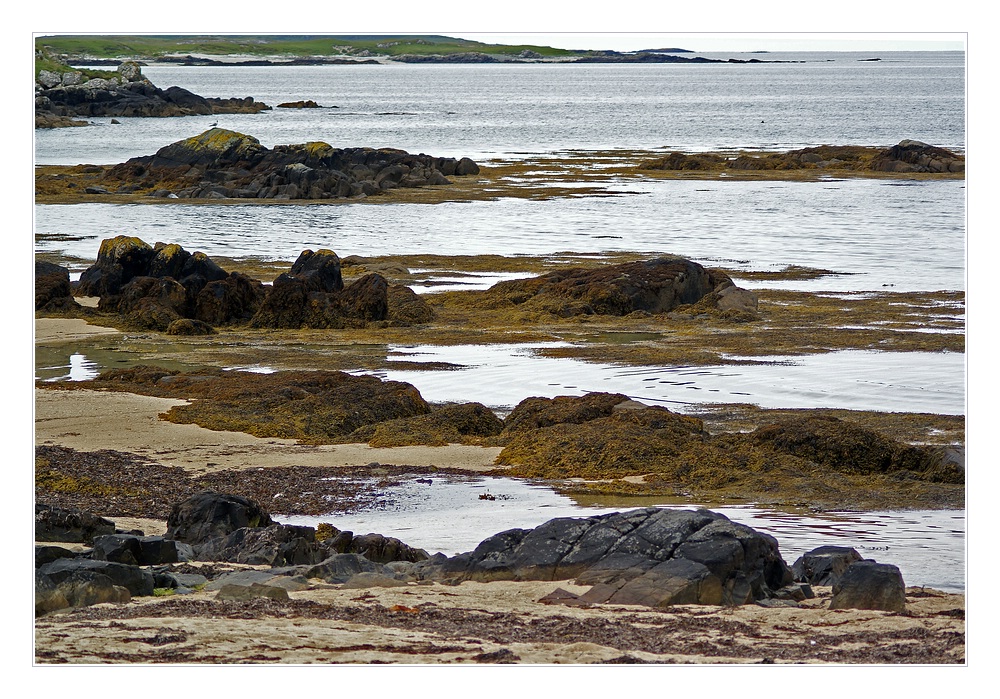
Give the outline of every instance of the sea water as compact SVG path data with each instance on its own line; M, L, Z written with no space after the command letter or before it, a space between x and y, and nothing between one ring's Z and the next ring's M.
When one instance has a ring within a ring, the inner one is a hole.
M163 118L94 118L92 127L35 131L36 164L119 163L218 125L254 136L266 147L319 140L337 147L391 147L438 156L515 159L596 150L781 150L828 144L888 146L909 138L965 152L965 55L959 52L881 54L822 53L754 55L776 63L613 65L375 65L298 67L144 67L144 72L158 87L180 86L207 97L252 97L271 104L312 98L321 109L276 109L258 114ZM824 292L965 290L966 193L964 181L842 180L803 182L650 181L609 178L601 184L608 196L529 200L511 199L430 205L345 203L330 206L46 205L35 206L35 250L77 257L76 274L95 258L100 241L123 233L221 256L292 260L304 249L331 248L343 256L415 253L533 255L627 251L677 255L735 270L775 270L791 264L830 270L836 274L803 281L740 283L751 288L766 286ZM964 411L964 355L849 352L777 360L765 367L654 367L631 370L540 356L535 348L386 348L412 359L454 359L466 369L454 372L386 371L384 376L412 381L430 400L476 400L507 407L519 399L509 388L543 396L605 389L677 408L707 400L752 402L768 407L833 407L960 414ZM728 516L776 534L787 559L823 542L856 545L865 556L900 565L907 583L964 589L964 511L823 515L778 513L752 508L723 508ZM560 513L579 515L630 506L627 501L592 504L568 501L549 489L497 480L476 481L477 487L510 492L503 519L459 516L433 498L392 494L415 521L370 513L332 521L337 527L385 533L433 550L465 551L494 529L534 525ZM96 369L94 360L68 349L66 358L46 358L47 375L87 380ZM435 537L441 521L447 521L455 542ZM535 504L515 507L513 496Z

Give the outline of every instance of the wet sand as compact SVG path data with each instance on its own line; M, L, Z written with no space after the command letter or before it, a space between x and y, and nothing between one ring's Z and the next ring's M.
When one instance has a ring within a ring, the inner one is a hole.
M739 608L680 606L664 610L617 606L575 607L538 601L559 588L578 593L586 590L567 581L440 584L409 584L401 587L353 589L312 579L304 589L290 592L288 601L260 599L247 602L217 601L215 591L203 590L187 595L137 598L125 605L101 605L52 613L34 621L35 664L308 664L502 664L681 663L692 664L797 663L873 664L960 664L965 662L965 597L914 588L909 589L907 613L829 610L829 589L796 607L767 608L750 604ZM181 401L113 392L35 389L35 443L64 446L83 451L109 449L132 453L193 472L274 466L362 466L371 462L461 468L476 472L491 468L498 449L462 446L374 449L364 445L301 446L290 440L257 438L243 433L215 431L161 420L158 415ZM36 329L38 339L72 338L110 331L77 321L38 319ZM159 535L165 528L163 520L121 517L117 527Z

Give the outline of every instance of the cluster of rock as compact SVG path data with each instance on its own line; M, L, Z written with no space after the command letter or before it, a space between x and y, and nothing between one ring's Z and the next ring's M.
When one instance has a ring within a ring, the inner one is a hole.
M965 158L946 149L933 146L914 140L903 140L898 144L884 151L872 161L870 168L875 171L905 173L961 173L965 171Z
M604 266L593 269L566 269L535 277L500 282L484 293L492 302L536 308L562 317L593 314L623 316L636 312L658 314L673 312L680 307L701 303L704 310L712 308L725 312L755 316L758 306L757 295L737 287L729 276L720 270L708 269L697 263L683 258L666 256L650 260Z
M133 158L106 171L103 177L106 188L115 187L118 193L144 192L158 197L209 199L321 200L370 196L390 189L452 184L448 177L479 174L479 166L469 158L458 159L409 153L398 149L358 147L343 149L321 142L265 148L255 137L220 128L213 128L196 136L167 145L152 155Z
M308 589L314 579L351 588L404 586L412 583L513 580L572 580L592 588L581 596L562 591L540 602L588 605L601 603L661 607L679 604L788 606L813 596L812 585L834 585L831 608L904 610L905 588L898 568L861 559L855 550L824 546L803 556L789 569L774 538L713 512L648 508L584 518L557 518L530 530L512 529L487 538L473 551L449 557L410 547L397 539L376 534L358 536L323 524L318 528L276 524L264 508L247 498L203 491L174 506L163 537L116 531L112 521L81 512L36 505L36 542L80 542L90 547L79 552L60 546L35 544L35 614L101 603L128 603L132 597L159 594L187 594L199 589L218 590L217 599L242 600L258 597L287 600L289 591ZM264 569L200 568L197 573L183 565L187 560L255 565Z
M304 250L288 272L280 275L270 286L239 272L227 272L202 252L189 252L177 244L156 243L153 247L136 237L118 236L101 242L96 263L83 272L74 289L69 286L68 270L43 262L36 262L36 310L58 311L75 302L68 295L99 297L98 311L123 315L127 325L175 334L210 334L214 326L244 324L260 328L329 328L362 327L371 322L402 324L425 322L433 316L431 309L409 288L390 284L378 273L367 274L345 287L338 255L330 250Z
M787 152L756 155L744 154L734 157L711 153L688 154L679 152L671 152L659 158L642 163L639 168L650 170L686 171L738 170L743 171L767 171L813 169L837 169L859 171L905 173L964 173L966 158L949 150L913 140L903 140L897 145L883 149L860 146L816 146Z
M204 98L180 87L158 88L142 75L140 65L132 60L120 64L115 77L86 79L81 71L56 72L43 70L39 72L35 87L36 127L49 127L72 124L72 117L158 117L238 113L257 113L271 108L267 105L250 98Z

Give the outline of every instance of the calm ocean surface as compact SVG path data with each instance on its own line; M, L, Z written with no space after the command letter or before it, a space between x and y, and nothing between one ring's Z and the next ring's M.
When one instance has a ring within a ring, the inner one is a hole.
M274 110L260 114L152 119L98 119L88 128L35 131L36 164L118 163L202 132L212 123L256 137L266 146L321 140L338 147L386 147L482 161L597 149L789 149L825 144L891 145L909 138L965 152L965 55L957 52L868 54L765 54L752 57L795 63L672 65L390 65L301 67L145 67L144 74L159 88L177 85L209 97L252 97L270 104L311 98L324 107L316 110ZM966 289L966 190L964 181L838 180L815 182L647 182L607 180L608 196L535 201L509 200L432 205L351 203L331 206L53 205L35 207L35 249L80 257L77 273L94 259L101 239L127 234L219 255L292 261L304 248L331 248L342 256L410 253L534 255L622 250L675 254L737 270L771 270L794 264L844 273L812 281L780 283L780 287L829 292ZM944 354L840 353L767 367L711 368L658 367L636 372L532 356L530 347L454 348L391 348L402 355L464 363L466 372L387 372L416 385L429 400L477 400L503 407L524 397L595 390L618 391L670 406L707 400L744 401L771 407L828 407L964 414L965 356ZM956 589L964 588L964 512L904 513L820 519L743 511L738 515L776 533L787 557L838 537L909 552L898 561L907 582ZM408 531L397 515L373 513L353 526L379 532L381 526L416 545L463 548L482 533L472 526L452 543L432 536L434 519L455 519L428 506L417 517L428 536ZM544 509L529 515L517 509L505 526L528 526L536 517L593 513L593 506L548 496ZM881 551L871 557L896 563Z

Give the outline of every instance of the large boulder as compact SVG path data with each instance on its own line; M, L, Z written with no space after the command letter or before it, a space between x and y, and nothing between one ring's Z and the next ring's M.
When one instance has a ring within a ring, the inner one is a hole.
M905 610L905 585L899 567L888 564L882 564L869 560L862 560L851 564L833 586L830 609L859 609L901 612Z
M515 305L528 304L562 317L593 314L623 316L638 311L650 313L667 313L682 305L694 304L710 293L732 286L732 280L720 270L708 270L695 262L678 257L661 257L651 260L604 266L593 269L567 269L532 278L500 282L486 292L486 297Z
M155 255L153 248L137 237L120 235L114 238L103 240L100 246L96 263L82 273L76 292L76 296L102 296L120 293L122 287L135 277L148 275L148 265Z
M555 580L576 579L577 583L594 585L587 595L588 602L656 606L693 603L706 604L744 604L769 598L792 582L792 573L782 559L775 539L713 512L649 508L586 518L557 518L531 530L514 529L502 532L483 541L474 551L443 560L430 559L413 567L422 576L454 580Z
M268 512L256 502L240 496L204 491L194 495L173 507L167 521L166 538L197 545L218 537L225 537L240 529L250 527L266 527L274 524Z

